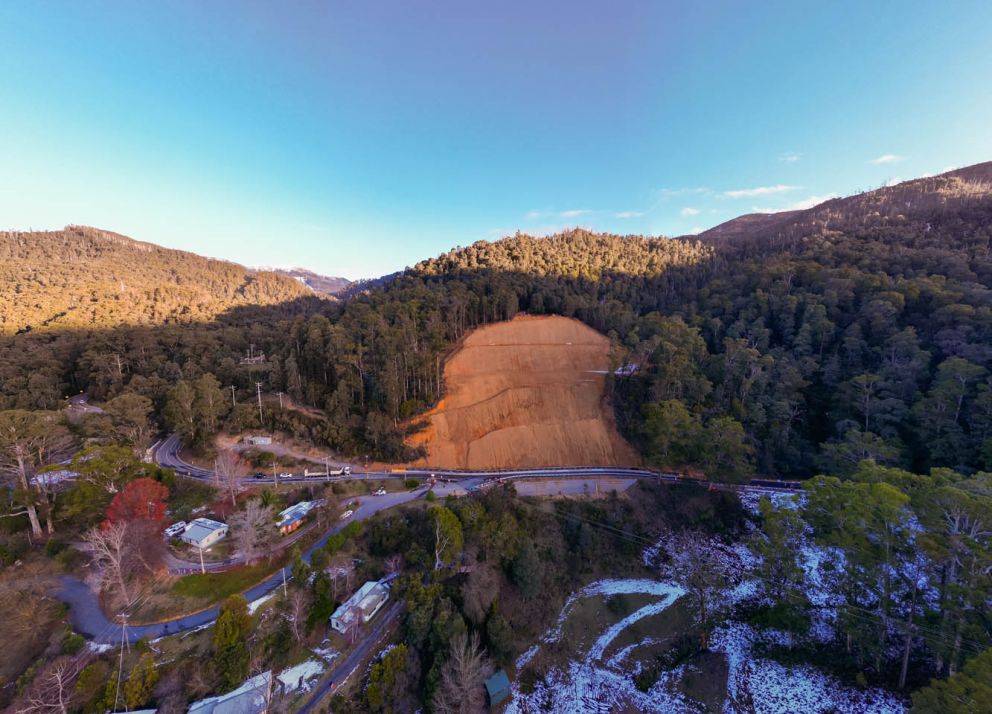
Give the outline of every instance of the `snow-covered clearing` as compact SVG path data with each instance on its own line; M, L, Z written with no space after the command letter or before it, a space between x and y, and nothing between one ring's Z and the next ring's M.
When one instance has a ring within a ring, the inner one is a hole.
M318 660L310 659L282 671L277 677L278 681L288 690L292 691L297 690L305 692L309 691L312 681L320 677L324 671L326 664Z
M577 602L584 598L634 594L654 596L658 598L608 627L584 654L575 653L583 658L570 663L567 671L553 667L529 695L522 693L517 683L513 683L513 697L505 712L515 714L535 710L556 712L611 711L625 703L645 712L698 711L692 708L680 693L668 691L662 681L648 693L640 692L634 685L624 661L637 645L627 646L604 662L603 658L613 641L625 630L642 619L663 612L685 593L675 584L643 579L598 580L569 597L555 625L548 631L539 644L532 647L517 659L517 670L522 669L536 656L541 646L557 642L562 637L562 627Z

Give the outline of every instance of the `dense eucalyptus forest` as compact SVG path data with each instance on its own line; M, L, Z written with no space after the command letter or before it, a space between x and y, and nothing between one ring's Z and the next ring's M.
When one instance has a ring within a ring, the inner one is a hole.
M391 461L411 457L402 438L443 389L440 366L447 351L472 327L525 313L573 316L613 338L616 365L636 365L611 381L613 400L622 430L656 466L702 469L716 478L734 478L753 472L781 477L850 472L864 458L921 471L941 465L968 473L992 467L992 324L989 165L981 165L951 174L909 182L772 218L726 224L696 238L658 239L592 234L579 229L543 239L520 235L452 250L338 303L295 292L299 286L276 275L266 296L216 305L210 320L201 309L159 325L115 325L99 313L67 330L52 326L2 338L0 402L7 408L55 409L64 396L82 391L101 401L129 392L149 398L159 422L201 443L223 419L235 426L257 426L248 403L258 381L266 392L284 391L299 403L323 411L326 419L301 412L265 415L274 424L352 455L366 452ZM235 401L219 399L205 423L176 415L196 409L187 392L207 374L216 390L235 388ZM23 291L59 295L48 277L21 278ZM242 365L241 359L251 347L268 355L263 365ZM144 271L149 290L155 287L156 272ZM130 309L147 314L140 299ZM43 246L45 234L29 239Z

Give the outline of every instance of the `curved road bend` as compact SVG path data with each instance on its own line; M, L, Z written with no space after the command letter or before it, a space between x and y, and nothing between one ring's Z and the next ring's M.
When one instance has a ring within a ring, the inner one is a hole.
M498 478L509 480L524 478L572 478L659 477L658 473L644 469L604 467L550 467L530 469L478 471L474 472L446 470L406 469L402 472L374 472L335 477L327 480L353 480L435 475L455 481L465 490L473 490L488 481ZM75 629L101 644L119 643L122 638L122 625L107 618L100 608L97 594L78 578L64 576L57 596L70 607L70 618ZM154 638L188 630L208 624L216 618L217 606L169 621L128 627L128 639L133 642L142 637ZM183 462L179 455L181 444L178 434L172 434L159 445L154 454L157 462L194 478L207 480L213 477L212 471ZM362 520L379 511L413 500L427 492L425 487L412 492L392 493L377 497L356 497L360 504L350 520ZM290 570L286 567L274 573L264 581L243 593L249 603L270 593L282 584L284 575L288 580ZM303 557L308 563L313 552L324 545L329 537L348 524L343 522L333 527L303 553ZM782 489L746 486L729 486L713 484L713 487L744 491L768 492ZM324 477L308 478L301 475L295 475L280 481L324 481ZM434 487L442 497L452 486L442 483ZM659 475L664 480L677 480L675 476Z
M97 644L119 644L123 637L123 625L108 618L101 609L98 596L80 579L70 576L63 576L57 597L70 607L70 619L76 631L88 636ZM412 492L393 493L377 497L369 496L355 498L360 502L352 517L335 525L303 553L303 560L309 562L313 552L326 544L328 539L352 521L365 519L380 511L414 500L426 494L426 487ZM134 642L143 637L151 639L200 627L213 622L219 612L219 605L169 621L150 624L127 626L128 641ZM278 570L259 584L242 593L249 603L268 594L282 585L284 576L287 580L291 577L290 566ZM440 495L445 495L444 490L438 487Z

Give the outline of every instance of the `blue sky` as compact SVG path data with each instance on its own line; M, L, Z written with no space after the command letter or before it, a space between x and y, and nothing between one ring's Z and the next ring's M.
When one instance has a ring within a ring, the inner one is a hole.
M593 2L339 1L335 2L218 2L8 2L0 10L0 228L57 228L69 223L91 224L157 243L254 265L299 266L352 278L382 275L458 245L515 232L545 233L574 225L622 233L683 235L754 210L779 210L992 158L992 2Z

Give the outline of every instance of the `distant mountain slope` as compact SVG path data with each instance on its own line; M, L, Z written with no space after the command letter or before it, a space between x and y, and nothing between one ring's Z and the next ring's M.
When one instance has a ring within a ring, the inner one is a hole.
M986 212L992 193L992 162L986 162L934 176L916 179L850 196L828 200L809 209L770 214L749 214L735 218L701 233L697 238L713 245L759 240L769 244L781 244L819 234L832 233L854 233L870 229L897 228L906 236L912 232L912 224L919 223L926 232L933 232L934 224L942 219L963 217L968 220L968 210L973 207Z
M209 319L235 305L273 304L309 295L311 291L294 279L271 272L251 270L239 265L140 242L118 234L89 227L71 226L59 231L35 232L0 232L0 334L42 329L104 327L122 324L154 324Z
M288 269L273 269L273 272L293 278L316 293L327 296L337 296L352 285L352 281L342 277L325 276L302 268L292 268Z

